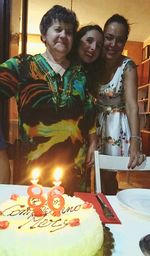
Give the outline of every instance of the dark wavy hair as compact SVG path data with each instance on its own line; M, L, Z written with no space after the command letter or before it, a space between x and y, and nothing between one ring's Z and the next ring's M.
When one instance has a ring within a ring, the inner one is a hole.
M90 24L83 27L81 27L78 31L76 35L76 40L75 38L77 47L79 43L81 38L89 31L93 30L97 30L98 31L103 35L103 31L101 27L99 25L95 24L94 25Z
M126 32L126 33L125 37L127 41L128 37L128 36L130 32L130 24L129 24L127 19L123 16L118 14L115 14L113 15L108 19L104 25L104 34L105 32L105 31L108 25L110 25L110 23L116 22L121 24L124 25Z
M78 20L77 19L76 14L72 11L60 5L55 5L45 13L41 20L40 25L40 30L41 34L45 36L49 27L53 24L53 21L58 20L59 22L63 22L69 24L73 25L72 26L73 31L73 35L75 34L78 28L79 24Z
M75 39L74 47L72 52L71 59L73 62L77 62L78 64L78 61L81 62L83 66L86 73L87 81L87 85L90 92L94 95L95 95L95 89L97 85L98 79L98 75L101 62L100 63L100 58L91 63L83 63L82 62L79 58L78 54L78 50L81 38L89 31L94 30L96 30L103 35L103 31L101 27L99 25L95 24L89 24L87 25L82 27L77 31Z
M95 24L90 24L85 26L84 26L79 29L76 34L75 38L74 45L72 53L72 59L77 59L77 60L79 59L78 56L79 58L78 54L78 50L81 38L89 31L93 30L97 30L99 32L103 35L103 31L101 27L99 25ZM87 64L87 66L94 65L92 64ZM85 65L86 67L86 63L82 63ZM94 64L96 62L95 60Z

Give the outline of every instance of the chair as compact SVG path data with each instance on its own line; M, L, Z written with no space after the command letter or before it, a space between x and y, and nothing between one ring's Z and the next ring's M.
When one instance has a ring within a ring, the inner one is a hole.
M111 170L124 171L128 171L132 172L133 171L128 169L127 166L129 161L129 157L117 156L112 156L100 154L98 151L96 151L94 152L95 166L95 177L96 193L102 192L101 191L101 179L100 170L103 169ZM138 166L134 169L133 170L140 171L150 171L150 157L146 157L146 160L139 166Z

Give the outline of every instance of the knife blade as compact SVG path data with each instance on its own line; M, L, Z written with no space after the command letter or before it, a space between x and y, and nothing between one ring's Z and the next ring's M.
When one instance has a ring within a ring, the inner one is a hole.
M97 193L96 197L102 208L103 212L105 216L105 217L110 218L114 217L114 214L113 213L108 207L98 194Z

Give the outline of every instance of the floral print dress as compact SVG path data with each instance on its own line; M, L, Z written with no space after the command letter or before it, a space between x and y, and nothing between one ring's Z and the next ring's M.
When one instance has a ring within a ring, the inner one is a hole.
M97 107L98 114L97 117L97 133L99 137L99 149L102 153L110 155L114 155L127 156L129 147L130 135L130 130L126 113L125 109L124 88L124 71L126 67L127 63L131 63L135 65L131 59L125 58L122 63L118 68L112 79L109 83L99 86L98 94Z
M31 55L13 57L0 65L0 97L7 99L14 96L18 105L19 125L20 138L21 142L20 156L18 160L20 162L19 171L15 178L15 183L19 183L28 184L30 174L33 167L37 166L41 168L42 172L41 176L43 185L49 185L53 174L54 168L58 166L63 168L64 172L63 176L65 180L69 174L69 169L81 174L84 168L88 135L96 131L95 124L95 117L96 113L92 96L88 94L86 87L86 78L81 66L77 65L72 65L67 69L62 77L55 73L41 53L33 56Z

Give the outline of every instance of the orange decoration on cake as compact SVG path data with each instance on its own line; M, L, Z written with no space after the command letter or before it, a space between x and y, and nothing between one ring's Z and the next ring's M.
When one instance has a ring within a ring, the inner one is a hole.
M0 221L0 229L5 229L9 226L9 222L7 221Z

